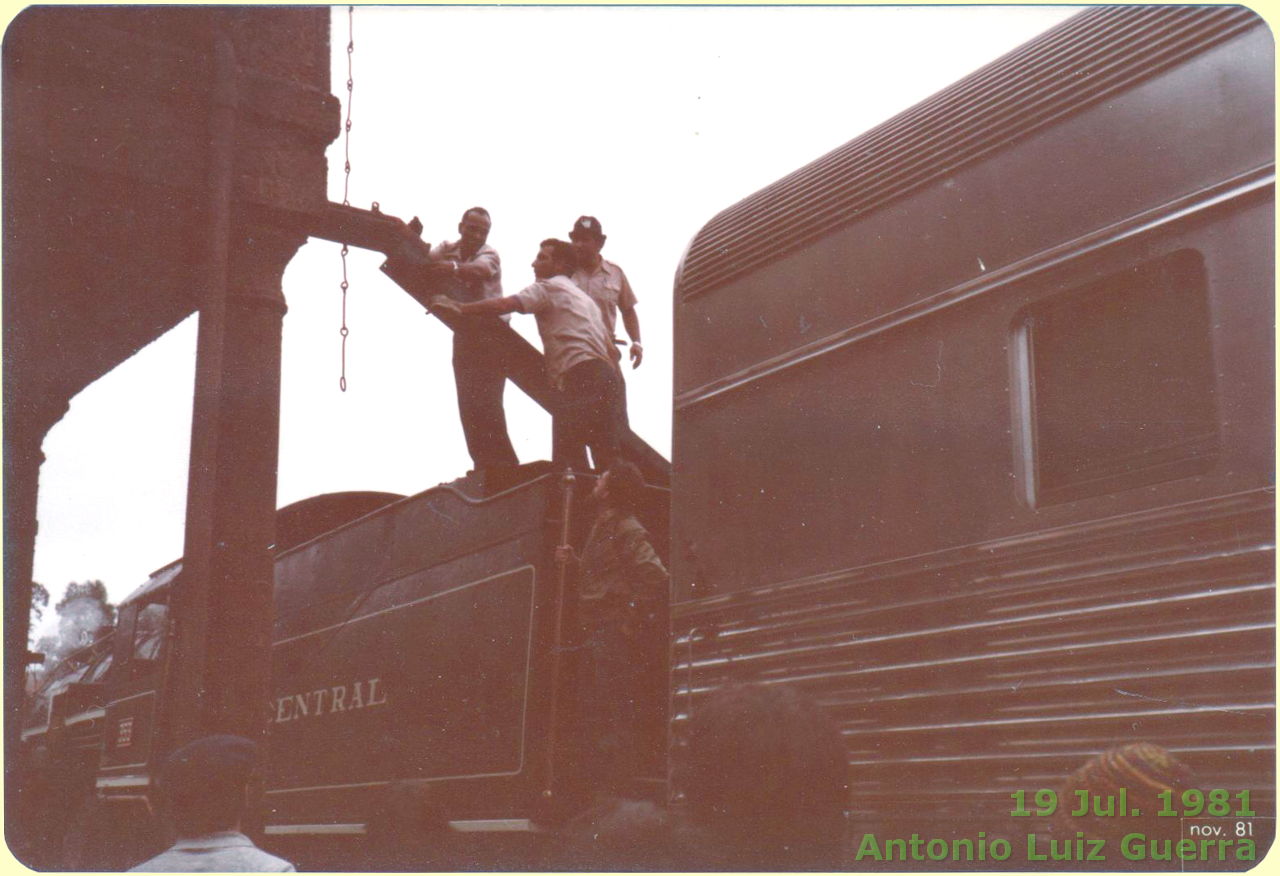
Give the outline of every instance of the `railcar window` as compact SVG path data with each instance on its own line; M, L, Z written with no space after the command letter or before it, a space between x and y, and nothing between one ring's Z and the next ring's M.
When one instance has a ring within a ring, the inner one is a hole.
M154 660L158 658L165 628L165 621L167 617L167 605L160 603L153 603L144 607L138 614L135 630L134 643L134 659L139 660Z
M1205 266L1200 254L1182 249L1039 302L1028 311L1022 328L1029 390L1035 503L1042 504L1067 501L1192 475L1208 469L1218 445L1213 361Z
M85 679L86 682L100 682L109 670L113 660L113 656L109 651L101 660L92 667Z

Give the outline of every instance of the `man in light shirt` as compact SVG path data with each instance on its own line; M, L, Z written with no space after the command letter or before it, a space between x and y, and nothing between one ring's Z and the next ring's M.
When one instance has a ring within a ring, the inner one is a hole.
M575 222L570 234L577 258L577 267L571 279L593 299L600 308L613 343L612 353L621 376L622 367L616 332L617 315L621 313L623 325L631 341L629 355L633 369L639 367L643 358L643 347L640 340L640 324L635 308L637 301L625 274L618 265L602 258L601 251L607 238L597 218L583 215ZM625 378L621 385L620 417L622 428L629 428Z
M561 465L581 466L583 445L590 447L595 468L603 472L618 454L621 417L621 378L612 354L611 338L597 305L569 279L577 260L571 243L551 238L543 241L532 265L536 281L515 295L461 303L441 295L431 300L432 309L445 309L460 315L498 315L516 312L535 315L542 340L547 376L559 394L553 412L553 458Z
M512 468L518 465L518 459L509 437L503 403L506 376L503 357L504 346L493 334L493 316L478 316L463 321L455 327L453 343L453 366L460 418L468 450L476 470L482 472ZM502 298L500 259L495 249L486 242L492 223L489 213L483 207L473 207L465 212L458 226L460 240L438 244L431 249L430 273L437 281L445 284L451 296L460 301L474 301Z
M240 736L216 735L198 739L176 750L166 761L160 787L169 809L178 839L168 850L132 868L131 872L292 872L296 869L290 862L258 849L250 839L240 832L241 821L248 804L249 790L258 773L256 745L251 741Z
M636 310L637 299L625 274L620 267L602 257L601 252L606 239L598 219L592 216L580 216L569 234L577 257L577 267L571 276L572 281L595 301L600 308L606 327L612 336L616 337L617 315L621 313L624 328L631 341L629 353L633 369L640 366L643 356L643 347L640 340L640 326Z

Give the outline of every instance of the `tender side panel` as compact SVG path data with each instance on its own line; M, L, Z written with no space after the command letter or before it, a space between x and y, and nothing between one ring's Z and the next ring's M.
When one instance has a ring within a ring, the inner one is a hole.
M388 782L404 779L431 781L451 817L506 817L527 812L545 764L547 660L554 605L551 581L542 573L551 478L545 478L482 501L445 486L403 501L312 542L281 558L277 565L278 619L274 651L269 798L272 829L331 832L333 825L363 826Z
M383 586L348 622L276 642L275 670L279 678L272 710L272 797L323 789L335 790L406 778L440 779L516 775L524 768L536 570L531 564L468 582L457 563L446 563Z

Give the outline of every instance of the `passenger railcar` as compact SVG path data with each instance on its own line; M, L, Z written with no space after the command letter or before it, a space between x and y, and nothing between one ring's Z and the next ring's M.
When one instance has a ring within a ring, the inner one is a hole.
M1010 827L1011 792L1052 786L1090 756L1115 744L1148 739L1174 750L1212 787L1251 791L1261 814L1274 814L1274 177L1272 36L1255 14L1241 7L1093 7L918 105L718 214L696 235L677 273L673 510L673 732L677 739L706 694L733 680L792 685L815 696L841 723L851 766L850 814L858 828L941 836Z

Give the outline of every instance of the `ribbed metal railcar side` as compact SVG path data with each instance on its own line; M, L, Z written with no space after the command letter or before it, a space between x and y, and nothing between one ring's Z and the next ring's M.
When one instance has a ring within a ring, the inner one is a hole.
M694 239L677 280L673 534L673 735L676 743L706 695L732 680L793 685L813 695L837 718L849 745L854 821L864 829L949 832L1010 829L1011 791L1051 786L1090 756L1114 744L1145 739L1169 746L1197 770L1206 786L1251 791L1259 814L1274 815L1274 673L1273 58L1270 35L1254 14L1237 7L1108 7L1088 10L986 68L720 214ZM1209 366L1198 389L1214 417L1210 435L1171 466L1138 457L1072 492L1052 493L1037 461L1025 338L1033 316L1099 282L1161 264L1195 264Z

